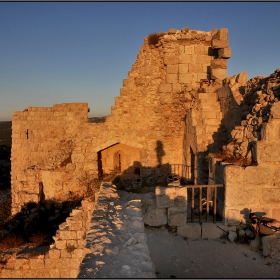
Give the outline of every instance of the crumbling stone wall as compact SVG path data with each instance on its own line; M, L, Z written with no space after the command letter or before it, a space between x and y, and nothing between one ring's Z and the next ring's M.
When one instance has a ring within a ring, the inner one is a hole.
M278 198L280 189L278 169L279 161L279 149L280 109L280 104L277 97L280 93L280 69L277 69L275 72L267 77L257 77L252 79L245 84L245 90L240 100L241 125L237 126L231 131L232 139L223 149L233 156L251 157L251 152L249 148L249 142L253 140L256 144L257 163L252 166L248 166L248 163L239 165L228 162L221 162L224 160L217 158L212 161L213 169L210 175L212 183L225 183L225 188L224 223L234 225L247 222L250 211L257 212L279 219L280 215Z
M0 277L3 278L76 278L79 272L79 266L85 254L84 249L86 242L86 235L90 225L90 221L95 205L94 200L88 199L82 200L82 206L78 208L73 209L66 221L59 226L59 229L54 237L55 242L50 247L48 251L42 253L38 252L19 254L14 258L10 258L0 271Z
M167 32L157 33L157 43L151 44L148 37L144 39L144 44L141 48L136 60L128 74L128 78L123 81L123 87L120 91L120 96L115 98L115 104L111 110L111 115L107 117L105 123L88 123L87 119L88 107L86 103L60 104L47 108L30 107L22 112L15 112L13 117L12 146L12 179L13 213L18 212L24 203L30 201L38 202L38 188L40 181L43 185L46 199L66 199L74 193L84 193L89 180L111 169L113 155L109 158L104 156L113 146L120 145L120 153L124 158L125 166L129 169L140 162L143 172L143 182L155 183L166 178L167 174L171 172L171 164L185 164L187 160L184 154L185 146L181 144L191 137L195 137L195 130L186 137L185 128L185 116L196 100L195 96L203 87L201 80L208 82L213 79L218 86L226 76L227 60L230 56L230 50L228 46L228 34L227 29L213 30L208 32L191 30L184 28L180 30L171 29ZM217 122L212 126L215 116L211 115L205 123L208 144L214 141L210 136L217 127ZM214 86L204 90L205 96L200 97L201 103L213 102L218 106L214 96L208 95L214 92ZM193 148L196 158L201 151L190 144ZM205 144L202 151L205 152Z

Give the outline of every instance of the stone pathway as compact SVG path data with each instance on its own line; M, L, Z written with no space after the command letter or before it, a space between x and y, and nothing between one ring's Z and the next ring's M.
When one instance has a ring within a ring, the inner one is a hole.
M86 254L80 267L80 272L77 278L156 278L155 269L154 265L150 257L150 253L147 244L147 236L144 232L144 226L141 209L141 200L139 195L117 190L109 183L103 183L101 187L90 224L89 230L86 237L86 246L85 250Z

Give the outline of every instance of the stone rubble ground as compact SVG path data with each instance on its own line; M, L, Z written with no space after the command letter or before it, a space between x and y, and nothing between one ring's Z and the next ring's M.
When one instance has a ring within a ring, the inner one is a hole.
M86 237L86 247L88 251L80 267L80 272L77 278L156 278L154 265L150 257L147 242L147 237L144 231L144 226L141 209L141 200L138 194L130 193L123 191L117 191L108 184L105 183L101 188L95 210L92 217L90 227Z
M217 239L213 240L197 239L188 239L167 231L164 227L157 229L146 228L148 246L150 250L150 255L155 265L157 278L279 278L280 266L279 260L280 256L280 239L279 234L276 242L272 246L272 258L264 259L261 258L261 251L252 247L248 244L243 244L232 242L227 239Z

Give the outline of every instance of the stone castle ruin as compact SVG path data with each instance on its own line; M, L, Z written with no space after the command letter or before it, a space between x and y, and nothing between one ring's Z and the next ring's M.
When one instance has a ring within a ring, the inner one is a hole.
M69 103L57 104L52 107L29 107L23 111L15 112L12 121L12 212L17 213L25 202L38 201L39 183L43 187L45 199L65 199L74 194L85 192L90 180L115 172L121 173L123 178L129 178L131 183L137 185L156 184L166 181L166 176L174 172L180 176L185 184L190 183L194 184L223 183L227 192L228 183L232 180L234 188L240 188L242 192L246 186L235 178L227 177L231 170L240 169L237 175L250 173L248 180L248 192L252 191L251 197L256 199L256 186L260 194L271 194L276 204L275 191L279 193L278 172L275 164L278 160L278 118L279 70L269 77L257 77L248 81L245 72L227 78L227 61L231 56L227 28L215 29L208 32L191 30L184 28L181 30L171 29L167 32L152 34L145 38L136 60L123 83L120 93L104 123L92 123L88 121L88 103ZM245 168L231 164L224 169L223 162L210 154L223 150L234 156L252 156L248 151L250 139L249 132L253 133L258 141L257 152L259 165ZM235 219L240 220L237 206L226 196L223 213L225 220L228 215L227 210L235 213ZM268 202L259 200L258 205L267 209L268 214L279 215L276 205L266 205L272 201L267 198ZM268 181L264 181L265 173Z
M24 259L17 259L18 277L27 276L21 271L23 266L33 275L48 277L76 277L80 270L79 277L117 276L116 271L111 274L88 274L85 258L80 269L79 265L91 247L84 248L86 242L99 250L111 243L109 236L112 229L108 229L109 221L100 220L100 216L107 217L115 228L122 228L123 224L131 222L133 236L128 236L121 248L137 243L133 250L145 250L138 256L145 257L150 269L144 274L126 274L132 276L155 276L148 254L142 227L144 223L153 226L166 225L177 227L177 233L187 237L210 238L206 230L210 223L190 225L187 221L188 186L201 186L219 184L224 186L215 201L224 226L233 227L245 222L250 210L280 219L280 176L278 167L280 159L280 68L268 77L256 77L248 81L246 72L227 77L227 61L231 56L227 28L215 29L208 32L191 30L184 28L180 30L173 29L146 37L127 79L123 80L123 86L104 123L91 123L88 118L88 103L69 103L57 104L52 107L29 107L23 111L15 111L12 121L12 150L11 161L12 213L16 215L27 202L40 202L43 196L45 200L67 200L72 197L85 194L94 178L102 180L107 174L118 174L119 182L127 182L132 190L156 185L154 193L149 193L139 201L129 191L124 195L130 202L116 201L120 196L113 188L105 184L101 185L95 206L88 200L82 200L82 209L74 209L70 216L57 232L54 244L45 258L33 259L28 265ZM181 180L181 187L167 186L166 181L174 172ZM105 260L95 251L94 257L101 265ZM77 247L71 254L66 249L69 244ZM105 241L92 240L93 232ZM132 273L126 265L119 269ZM72 270L68 268L70 256L73 264ZM100 233L106 229L108 234L106 238ZM121 216L127 218L125 223L119 220ZM251 164L255 156L257 160Z

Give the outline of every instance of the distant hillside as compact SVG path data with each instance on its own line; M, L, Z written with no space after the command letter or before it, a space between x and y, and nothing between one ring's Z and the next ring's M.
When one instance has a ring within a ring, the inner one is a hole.
M99 123L104 123L106 119L106 116L102 116L104 117L96 117L88 118L89 123L90 122Z
M12 122L10 121L6 121L4 122L0 122L0 146L6 146L11 147L11 142L12 142L11 138L12 130Z

